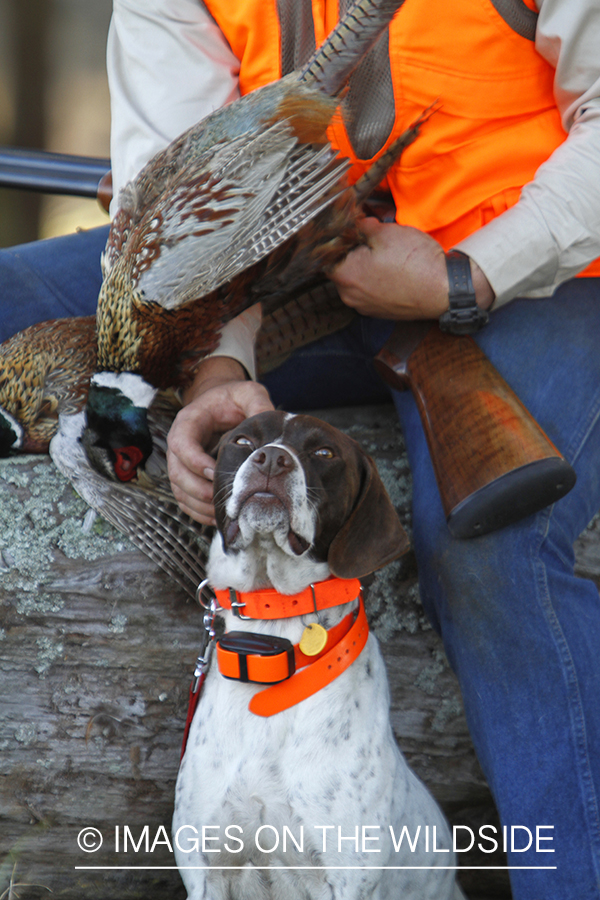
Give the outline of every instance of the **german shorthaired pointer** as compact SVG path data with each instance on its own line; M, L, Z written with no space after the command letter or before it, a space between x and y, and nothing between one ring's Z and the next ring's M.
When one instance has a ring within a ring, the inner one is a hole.
M225 631L216 646L217 663L207 673L178 777L173 827L177 862L191 899L217 900L449 900L463 896L455 884L449 828L431 795L407 766L396 745L389 722L389 692L383 660L376 640L368 631L358 580L403 553L407 540L372 461L353 440L327 424L309 416L272 412L250 418L222 439L216 468L215 501L218 530L209 555L208 575L225 621Z

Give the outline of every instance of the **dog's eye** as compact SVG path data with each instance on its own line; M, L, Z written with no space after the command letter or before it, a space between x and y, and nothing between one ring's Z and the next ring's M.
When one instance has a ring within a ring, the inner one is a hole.
M252 448L254 448L252 441L246 437L240 434L234 441L235 444Z
M314 455L321 458L326 459L330 459L334 458L334 452L330 448L326 447L322 447L314 451Z

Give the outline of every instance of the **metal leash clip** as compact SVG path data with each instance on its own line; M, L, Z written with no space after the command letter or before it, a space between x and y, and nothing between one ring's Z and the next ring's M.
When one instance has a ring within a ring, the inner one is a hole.
M193 674L192 693L196 693L199 685L209 668L216 639L215 621L217 614L221 609L214 595L211 597L208 607L203 601L201 596L202 592L209 582L205 580L198 585L196 592L196 598L198 602L205 610L203 621L204 631L202 645L203 649L201 654L198 656Z

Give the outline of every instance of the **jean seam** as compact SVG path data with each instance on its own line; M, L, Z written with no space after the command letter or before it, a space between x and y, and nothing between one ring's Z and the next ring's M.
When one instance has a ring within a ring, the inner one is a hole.
M595 397L589 408L589 413L581 427L573 436L564 454L572 464L575 463L583 449L589 435L597 423L600 413L600 388L596 393Z
M563 550L558 541L552 541L552 551L562 562L566 569L573 569L574 565L574 555L568 556ZM554 507L554 503L549 511L553 523L553 527L559 531L564 538L564 541L567 545L571 542L571 538L557 517L553 517ZM544 541L550 543L551 539L549 533L547 533Z
M598 797L595 790L587 743L587 735L577 674L570 649L554 607L548 584L547 570L541 554L544 546L549 541L549 532L554 506L541 515L537 530L537 539L531 546L530 558L535 574L538 601L548 625L558 652L567 690L568 703L578 765L578 780L589 827L590 848L597 884L600 885L600 811Z

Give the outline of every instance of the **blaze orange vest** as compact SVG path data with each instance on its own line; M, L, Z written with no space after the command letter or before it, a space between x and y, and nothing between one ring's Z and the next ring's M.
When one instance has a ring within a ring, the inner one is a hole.
M553 94L554 69L535 51L534 43L513 31L488 0L406 0L391 24L384 51L390 76L391 131L377 149L376 157L437 98L442 107L426 124L417 140L404 152L401 162L389 173L386 184L396 202L398 221L428 232L448 249L517 202L523 185L532 180L537 169L566 138ZM240 62L240 89L243 94L278 78L288 70L305 62L315 46L321 43L338 21L338 0L312 0L312 22L310 18L310 3L294 0L204 0ZM353 161L351 180L358 178L372 160L359 159L341 117L330 126L329 137L335 147ZM582 273L600 275L600 259ZM302 32L295 46L290 32ZM525 0L528 6L535 10L534 0Z

